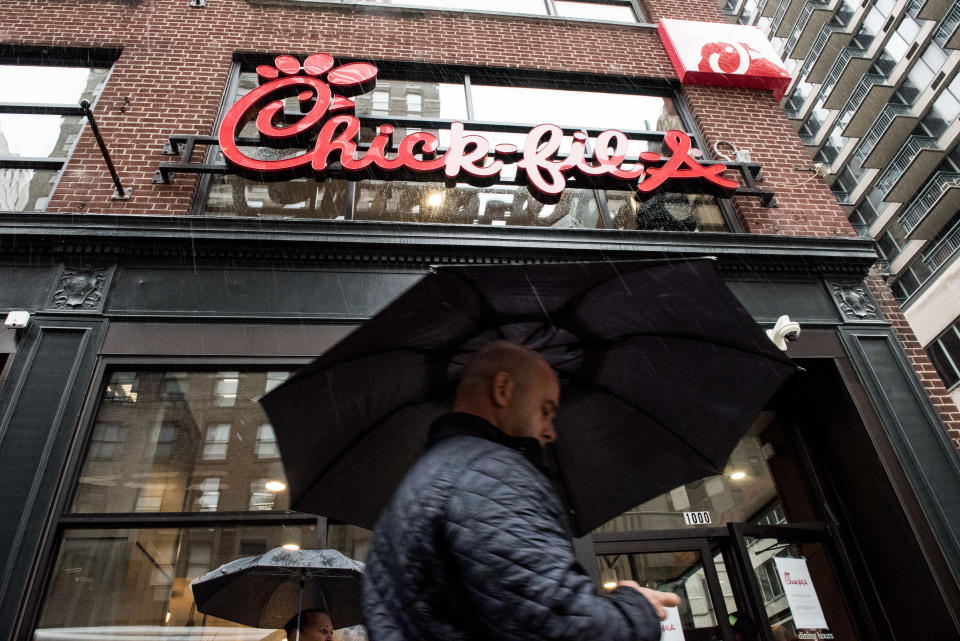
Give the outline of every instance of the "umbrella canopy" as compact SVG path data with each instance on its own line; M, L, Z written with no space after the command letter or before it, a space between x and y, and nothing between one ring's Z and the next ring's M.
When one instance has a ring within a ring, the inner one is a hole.
M254 627L278 629L282 627L302 609L322 609L328 613L335 628L348 627L362 622L360 589L363 565L334 550L288 550L276 548L261 555L239 559L223 565L194 581L191 585L197 609L202 613Z
M775 390L796 367L771 342L720 279L711 259L494 266L439 266L369 321L261 400L274 426L290 488L293 508L372 528L402 477L422 451L430 421L449 409L458 369L474 350L500 337L538 350L557 371L561 382L561 405L554 423L558 438L551 446L563 497L571 510L573 528L579 536L648 499L690 481L720 472L737 441Z

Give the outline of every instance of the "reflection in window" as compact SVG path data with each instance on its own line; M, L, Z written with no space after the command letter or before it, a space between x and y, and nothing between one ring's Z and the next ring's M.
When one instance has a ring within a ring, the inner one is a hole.
M122 529L66 530L62 538L34 637L38 641L53 641L64 638L85 638L103 641L137 638L229 638L235 641L281 641L283 631L245 628L235 623L197 613L189 583L220 565L245 555L260 553L295 540L302 548L311 549L316 538L315 526L306 525L290 526L277 525L252 527L223 526L180 529Z
M251 481L266 479L286 484L273 431L259 404L254 399L267 387L270 374L275 381L287 372L248 370L225 372L185 372L181 369L169 372L153 370L112 372L108 377L70 511L80 513L243 511L249 509ZM289 505L288 491L275 492L273 510L286 510ZM231 378L232 405L222 405L223 380ZM170 393L173 380L191 392L186 396ZM136 402L116 402L117 392L128 389L121 398L128 398L136 388Z
M203 458L209 460L222 460L226 458L230 435L230 424L218 424L207 427L206 440L203 452Z
M58 172L50 169L4 167L4 161L16 158L66 158L70 153L83 125L84 119L80 116L0 114L0 211L36 211L45 209ZM83 99L94 102L105 82L109 69L100 67L0 65L0 102L57 105L76 105Z
M606 191L607 203L612 216L612 225L614 229L633 230L681 231L726 231L727 227L719 206L714 197L694 194L662 193L654 196L641 203L629 192Z
M271 424L263 424L258 427L255 449L256 456L261 459L276 458L280 456L276 441L276 437Z
M275 497L275 492L268 490L266 486L270 479L258 479L250 482L250 497L248 509L251 511L262 511L274 509Z
M92 459L104 460L114 458L117 454L117 447L124 439L124 427L119 425L107 424L97 424L91 439L88 457Z
M198 493L194 511L205 512L216 512L218 507L220 496L220 478L206 478L201 481L197 489Z
M282 383L289 377L291 372L287 371L272 371L267 372L265 388L264 389L264 394L271 392L274 389Z
M359 220L394 220L408 222L454 223L466 224L539 226L595 228L600 225L599 212L593 192L589 190L566 189L557 204L545 204L532 197L526 188L512 185L498 185L481 188L464 185L449 190L439 183L364 181L358 185L355 218Z
M238 377L239 373L235 372L222 372L218 373L216 387L217 405L225 407L232 407L236 402L238 385L239 381Z
M104 394L104 400L123 403L136 403L138 395L137 372L116 372L112 374Z

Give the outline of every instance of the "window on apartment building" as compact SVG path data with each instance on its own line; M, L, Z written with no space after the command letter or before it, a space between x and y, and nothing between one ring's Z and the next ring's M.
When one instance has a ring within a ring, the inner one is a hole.
M574 18L583 18L614 22L627 22L636 23L645 20L638 0L349 0L349 4L354 5L359 4L382 5L455 11L462 10L472 10L493 13L567 17ZM346 0L326 0L330 2L346 2Z
M208 192L196 211L207 215L336 219L340 220L470 224L572 228L681 231L728 231L731 227L729 206L715 197L696 194L665 193L641 202L633 191L601 190L569 183L557 203L544 203L516 180L516 163L506 163L496 184L480 186L464 183L453 186L438 182L368 179L353 182L334 178L318 181L311 177L266 183L231 175L209 176L200 187ZM668 154L661 132L671 129L687 130L699 152L702 146L681 102L671 91L599 78L578 84L560 76L526 75L482 69L469 73L441 68L382 63L374 90L355 97L355 114L362 119L359 140L367 143L375 136L375 126L385 119L395 127L394 144L413 131L427 131L438 137L443 147L449 139L449 122L465 122L469 133L485 136L492 146L507 142L521 148L530 127L549 122L566 129L560 155L568 148L574 131L586 129L591 146L600 130L620 129L628 136L627 164L646 151ZM229 93L228 106L258 85L252 63L239 65ZM286 103L292 119L297 117L299 105L294 98ZM262 148L263 157L278 157L276 149ZM255 135L252 122L241 135Z
M79 110L80 100L86 100L94 104L104 85L117 52L94 50L64 50L48 52L38 49L16 49L0 46L0 103L14 103L0 117L0 211L41 211L45 209L55 188L61 171L67 162L86 120Z
M79 439L78 468L68 472L66 484L72 488L65 514L56 515L54 561L45 589L35 637L39 639L84 638L162 638L189 634L198 638L227 637L256 641L279 639L275 630L241 629L235 624L196 612L190 582L224 563L284 545L309 549L318 546L318 517L290 512L286 481L280 459L262 454L275 446L265 415L256 400L285 371L249 366L236 367L230 378L236 381L236 401L230 406L221 404L223 372L187 368L180 363L169 371L155 366L116 370L105 377L89 436ZM327 545L347 553L362 553L369 533L358 530L344 537L343 526L331 526ZM223 425L234 435L228 448L212 461L207 455L209 427ZM116 390L137 380L136 402L116 403ZM171 393L171 380L190 390L188 395Z
M949 389L954 387L960 380L960 319L957 319L928 345L925 350L946 387Z

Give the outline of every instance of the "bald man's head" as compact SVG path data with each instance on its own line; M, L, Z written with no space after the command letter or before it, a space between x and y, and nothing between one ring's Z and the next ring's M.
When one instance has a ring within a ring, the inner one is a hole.
M555 373L541 356L532 350L506 341L496 341L486 345L475 353L465 364L457 389L454 410L480 416L510 435L537 438L542 444L556 439L552 421L559 402L559 384Z

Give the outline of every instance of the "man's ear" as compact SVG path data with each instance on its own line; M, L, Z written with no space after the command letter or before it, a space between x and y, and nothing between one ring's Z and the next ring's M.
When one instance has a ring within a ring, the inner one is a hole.
M510 375L505 372L499 372L492 378L491 387L492 400L495 406L500 407L507 407L514 391L515 383Z

